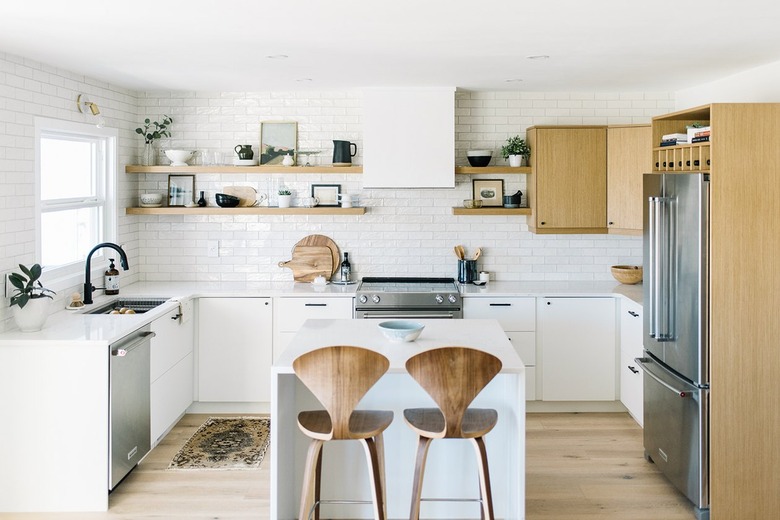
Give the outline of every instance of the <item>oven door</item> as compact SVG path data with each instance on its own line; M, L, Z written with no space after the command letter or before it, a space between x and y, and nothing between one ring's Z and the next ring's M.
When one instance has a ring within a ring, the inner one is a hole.
M393 309L358 309L354 310L356 319L458 319L462 318L462 308L445 309L437 308L428 309L422 308L413 309L409 308L403 309L399 308Z

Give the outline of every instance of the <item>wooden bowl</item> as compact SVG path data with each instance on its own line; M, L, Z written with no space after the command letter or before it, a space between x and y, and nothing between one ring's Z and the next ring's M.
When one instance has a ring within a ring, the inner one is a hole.
M611 273L614 278L621 283L626 284L636 284L642 281L643 277L643 266L618 265L611 267Z

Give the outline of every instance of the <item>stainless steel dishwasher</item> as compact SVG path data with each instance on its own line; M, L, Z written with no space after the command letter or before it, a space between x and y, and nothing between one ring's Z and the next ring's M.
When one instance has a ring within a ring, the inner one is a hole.
M150 427L150 341L155 334L148 325L139 329L110 345L110 361L109 382L110 388L109 415L110 419L109 430L109 491L113 489L138 463L151 450Z

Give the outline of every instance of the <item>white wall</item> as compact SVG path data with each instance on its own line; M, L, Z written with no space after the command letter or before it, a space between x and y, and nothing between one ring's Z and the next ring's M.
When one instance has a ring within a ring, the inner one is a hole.
M738 73L713 82L707 83L691 88L677 91L674 97L676 110L681 110L710 103L745 102L780 102L780 60L773 63Z
M484 248L480 268L492 271L498 280L610 280L609 266L618 263L642 263L640 238L599 235L534 235L527 231L526 217L487 216L483 217L453 216L451 209L471 197L471 176L459 175L454 190L362 190L360 175L254 175L197 175L196 190L205 190L210 198L226 184L251 185L263 193L282 179L298 196L308 194L312 183L339 183L344 191L360 193L361 204L370 207L364 216L251 216L243 217L175 216L138 216L143 280L188 280L241 281L292 280L291 270L276 267L279 261L289 259L293 245L307 234L318 233L332 237L343 251L349 251L355 275L455 275L455 260L451 247L460 243L473 252L478 245ZM361 145L361 96L359 92L300 92L296 93L232 92L150 92L140 97L140 117L173 116L173 137L167 146L221 151L231 157L234 145L249 143L257 150L260 120L282 119L298 121L300 149L322 149L321 162L330 163L333 139L347 139ZM466 149L495 149L494 163L503 164L498 152L504 139L535 124L609 124L648 123L653 115L671 112L673 101L668 93L607 94L500 92L459 92L456 96L456 164L465 164ZM142 190L165 192L166 175L140 175ZM504 175L506 193L525 188L525 176ZM207 258L206 241L219 240L224 257ZM401 149L398 167L403 168Z
M31 265L37 261L38 256L35 250L34 117L39 116L78 122L91 122L90 118L77 110L76 100L79 93L87 94L91 101L97 103L109 126L119 128L119 167L122 172L126 163L132 162L130 155L135 153L134 125L137 120L137 95L133 91L16 56L0 53L0 275L18 270L18 264ZM122 211L118 220L118 241L126 246L133 269L124 275L129 283L137 275L137 222L124 216ZM137 192L136 181L121 174L118 180L121 208L128 204L123 194ZM5 330L11 322L7 298L0 307L0 331ZM65 306L70 294L81 287L58 288L57 309Z

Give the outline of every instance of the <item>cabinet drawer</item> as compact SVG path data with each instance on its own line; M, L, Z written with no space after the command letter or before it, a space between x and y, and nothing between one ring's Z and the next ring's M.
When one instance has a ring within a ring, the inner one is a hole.
M535 298L469 298L464 298L464 318L471 319L497 319L504 330L517 331L534 331L536 320L536 305Z
M622 300L621 305L620 332L620 340L621 350L634 357L641 357L643 348L643 318L641 305L631 301Z
M536 365L536 336L535 332L506 331L507 336L518 354L526 367Z
M634 361L634 357L625 352L621 352L620 379L620 395L621 401L635 420L643 427L643 372L639 364Z
M353 298L279 298L275 307L276 319L276 325L279 332L297 332L307 319L351 319L353 315Z

